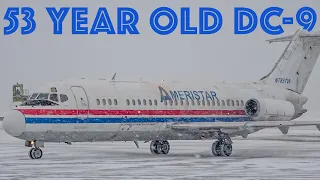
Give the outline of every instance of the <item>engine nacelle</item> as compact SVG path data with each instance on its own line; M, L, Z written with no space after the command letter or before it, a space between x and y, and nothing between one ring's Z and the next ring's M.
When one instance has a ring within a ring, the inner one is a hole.
M293 104L291 102L283 100L267 99L263 98L265 99L250 99L246 102L245 107L245 112L248 117L255 121L265 121L269 120L270 121L274 120L281 121L286 121L290 120L294 117L295 113L295 109Z

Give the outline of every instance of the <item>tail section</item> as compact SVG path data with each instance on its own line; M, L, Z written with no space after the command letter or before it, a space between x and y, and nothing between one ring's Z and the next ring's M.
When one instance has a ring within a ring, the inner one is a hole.
M320 32L307 32L302 30L298 30L294 35L290 36L282 37L270 40L268 40L270 43L275 42L282 42L289 41L289 43L285 50L269 74L268 74L259 81L266 84L285 88L296 92L300 94L304 91L306 85L312 71L319 56L320 52Z

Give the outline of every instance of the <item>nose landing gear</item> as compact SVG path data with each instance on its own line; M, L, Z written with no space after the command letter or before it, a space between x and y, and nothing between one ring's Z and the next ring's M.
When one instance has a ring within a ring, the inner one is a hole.
M40 147L44 147L44 143L40 141L25 141L25 146L28 147L34 147L30 149L28 154L31 159L41 159L43 155L43 153L41 149L40 148Z
M41 149L39 148L31 148L29 152L29 157L32 159L40 159L42 157L43 153Z

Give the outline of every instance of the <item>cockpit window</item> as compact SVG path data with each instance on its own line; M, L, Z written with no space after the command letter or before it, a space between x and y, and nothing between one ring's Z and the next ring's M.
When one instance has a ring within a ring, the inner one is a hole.
M38 95L38 93L35 93L31 95L29 99L35 99Z
M47 100L49 96L49 93L43 93L39 94L40 95L36 98L42 100L43 99Z
M57 94L50 94L50 100L55 101L53 102L58 102L59 101L58 96Z
M68 96L64 94L60 94L60 98L61 102L65 102L68 101Z
M28 100L26 101L19 106L54 106L58 105L58 104L48 100Z

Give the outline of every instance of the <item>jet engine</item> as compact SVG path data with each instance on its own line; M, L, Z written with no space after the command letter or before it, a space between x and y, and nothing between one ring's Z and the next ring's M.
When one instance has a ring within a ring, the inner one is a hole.
M263 98L265 99L250 99L246 102L245 107L245 112L248 117L255 121L273 121L271 120L278 121L286 121L290 120L294 117L295 113L295 109L293 104L291 102L283 100L267 99Z

